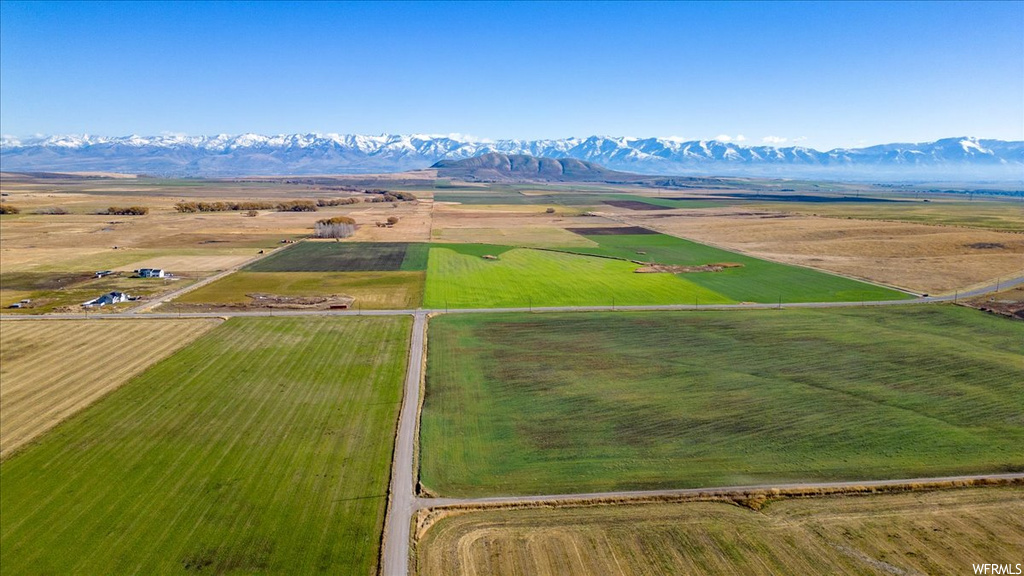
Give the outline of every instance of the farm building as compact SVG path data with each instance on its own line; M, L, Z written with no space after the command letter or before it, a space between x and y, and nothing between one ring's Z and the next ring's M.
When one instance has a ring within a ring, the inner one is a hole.
M101 278L112 274L114 273L110 270L106 270L102 271L96 271L95 274L95 278Z
M93 300L83 303L84 307L103 306L109 304L113 304L131 301L130 295L122 292L114 291L103 295Z
M136 271L140 277L145 278L161 278L165 277L165 272L163 269L143 268Z

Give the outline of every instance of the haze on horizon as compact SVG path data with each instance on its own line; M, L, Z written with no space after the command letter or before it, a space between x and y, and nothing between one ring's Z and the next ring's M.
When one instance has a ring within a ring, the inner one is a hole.
M65 3L4 1L0 6L0 133L22 137L40 134L158 135L164 133L210 134L227 133L463 134L491 140L558 138L597 135L729 140L749 145L803 145L821 150L895 142L925 142L956 135L1024 141L1024 3L668 3L649 4L489 3Z

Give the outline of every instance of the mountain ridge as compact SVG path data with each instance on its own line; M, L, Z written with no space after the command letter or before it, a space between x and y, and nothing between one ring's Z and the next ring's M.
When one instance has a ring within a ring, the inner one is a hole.
M483 141L464 137L418 134L373 136L311 133L268 136L249 133L240 135L192 136L47 136L21 140L5 136L0 142L0 163L5 171L95 171L130 172L174 176L220 176L395 172L426 168L439 161L458 160L493 153L551 158L567 158L596 163L610 170L647 174L678 175L702 174L782 177L815 177L845 179L913 179L968 178L1024 181L1024 142L964 137L947 138L925 143L892 143L859 148L838 148L822 152L808 147L749 146L715 140L682 141L677 139L592 136L581 138Z
M637 180L638 175L610 170L595 163L571 158L550 158L519 154L507 154L491 152L465 159L438 161L429 168L437 170L438 177L468 180L491 181L539 180L561 182L631 182Z

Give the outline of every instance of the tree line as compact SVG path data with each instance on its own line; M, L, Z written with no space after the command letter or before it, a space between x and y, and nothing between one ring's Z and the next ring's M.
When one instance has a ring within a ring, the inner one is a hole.
M224 202L189 202L183 201L175 204L175 208L178 212L185 213L208 212L241 211L273 210L282 211L310 212L317 211L317 203L309 200L293 200L281 202L252 201Z
M373 195L362 199L355 197L331 198L312 200L292 200L279 202L263 201L218 201L214 202L182 201L175 204L175 209L181 213L239 211L248 212L262 210L309 212L317 211L319 207L327 207L357 204L361 202L396 202L417 200L413 194L406 192L389 192L385 190L365 192Z

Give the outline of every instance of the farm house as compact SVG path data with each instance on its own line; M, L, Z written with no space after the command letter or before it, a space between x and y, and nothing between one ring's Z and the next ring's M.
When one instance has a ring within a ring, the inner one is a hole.
M165 277L165 271L162 269L147 268L143 268L136 271L141 278L161 278Z
M127 293L115 291L103 295L93 300L83 303L84 307L102 306L130 301L131 297Z

